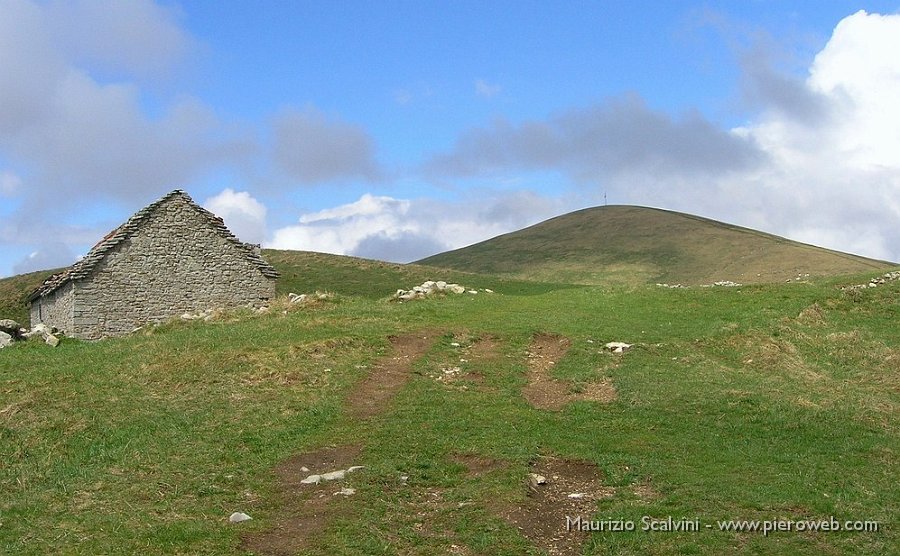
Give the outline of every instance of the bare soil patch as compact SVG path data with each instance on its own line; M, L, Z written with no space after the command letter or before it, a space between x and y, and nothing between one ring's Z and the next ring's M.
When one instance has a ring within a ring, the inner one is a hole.
M392 399L411 377L411 373L413 362L429 350L438 334L426 332L418 332L390 337L393 352L379 361L370 372L353 390L347 400L347 411L350 416L357 419L365 419L370 418L384 411Z
M242 548L259 554L275 556L293 556L306 546L313 537L324 530L332 518L340 512L343 497L335 495L348 484L346 479L302 485L301 480L312 474L320 474L347 468L354 465L361 451L361 446L352 446L331 447L292 456L277 466L274 471L278 480L278 489L282 510L274 520L274 526L267 531L242 535Z
M468 352L474 360L490 360L499 357L499 339L495 336L489 334L478 337L469 347Z
M535 336L526 354L528 367L528 382L522 391L524 397L534 408L556 411L560 410L568 403L579 400L595 401L602 403L610 403L616 399L617 393L610 379L579 385L579 391L574 391L571 383L553 378L550 374L553 368L567 353L571 346L570 340L564 336L542 333Z
M499 341L497 337L492 335L483 335L475 339L472 343L465 351L466 361L466 371L462 377L465 380L475 382L482 390L485 379L485 374L472 368L484 363L489 362L499 357Z
M549 457L542 457L531 464L530 473L525 485L526 493L524 501L516 507L499 509L500 515L519 530L521 534L536 546L552 555L578 554L588 535L587 531L567 530L567 517L574 519L580 516L583 521L588 521L597 507L597 501L614 496L616 489L603 485L602 474L595 464L586 461ZM545 484L535 484L534 475L545 478Z
M526 353L528 366L528 383L523 389L523 394L532 406L540 409L559 410L568 402L569 385L551 378L550 371L556 364L569 350L571 343L569 339L559 335L542 333L535 335Z
M360 445L325 448L293 456L278 465L274 471L277 478L281 510L275 518L273 527L267 531L242 536L242 547L255 553L276 556L292 556L308 545L309 540L325 529L333 517L341 513L345 498L338 495L348 482L348 478L303 485L302 480L314 474L321 474L348 468L354 465L362 450ZM420 332L390 337L393 352L376 363L370 373L353 391L347 401L348 413L355 418L367 419L385 410L394 396L409 379L414 361L426 353L433 343L434 334Z
M481 392L490 388L485 385L486 375L479 368L484 364L496 359L499 355L499 341L494 335L486 335L473 337L465 332L455 332L454 337L456 349L453 358L447 359L432 375L436 380L449 387L459 390L467 390L473 386Z
M612 383L609 379L605 379L599 382L589 383L584 386L582 391L570 396L570 401L581 400L593 401L601 403L611 403L617 399L617 391Z
M502 469L508 465L505 461L476 454L454 454L451 459L467 468L467 477L472 478L479 477L495 470Z

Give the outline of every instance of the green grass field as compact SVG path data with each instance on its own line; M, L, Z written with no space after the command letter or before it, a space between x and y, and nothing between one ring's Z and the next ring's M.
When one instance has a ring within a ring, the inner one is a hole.
M361 446L356 463L365 467L342 482L357 493L332 500L334 514L322 531L304 540L303 554L542 554L541 550L505 518L502 510L526 502L529 463L549 456L595 463L607 495L594 503L590 518L641 521L642 517L700 520L698 532L594 532L578 550L586 554L889 554L898 552L898 453L900 449L900 281L861 291L843 292L838 286L862 282L868 275L799 283L722 288L667 289L650 286L556 286L380 263L271 252L267 255L283 274L280 291L332 290L334 299L295 307L280 303L268 314L237 313L213 322L173 322L132 336L92 343L66 340L55 350L39 342L21 343L0 352L0 552L11 554L250 554L244 539L270 530L284 515L285 500L275 468L293 455L331 446ZM523 397L531 338L542 331L567 337L572 346L550 373L575 393L605 380L614 388L615 397L607 402L576 401L555 412L532 408ZM381 413L367 421L350 417L347 406L357 387L390 350L389 336L419 331L436 339L423 357L411 362L412 375ZM877 520L879 532L721 532L716 520L818 520ZM386 296L430 277L497 291L400 303L386 301ZM495 462L488 472L473 475L459 461L460 455ZM603 343L616 340L636 345L622 356L604 352ZM471 345L490 337L496 354L481 358ZM447 366L458 366L473 379L440 380ZM251 514L253 521L232 525L227 518L235 510Z

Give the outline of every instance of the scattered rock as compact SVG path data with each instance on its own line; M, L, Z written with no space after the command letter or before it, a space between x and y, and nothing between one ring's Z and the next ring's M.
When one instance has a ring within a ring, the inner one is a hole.
M223 316L225 313L225 309L215 308L209 308L196 313L184 312L179 318L186 321L201 320L208 322L215 318ZM260 307L253 310L261 313L269 310L268 307Z
M13 339L11 335L6 332L0 331L0 349L7 347L13 343Z
M332 520L342 517L343 505L336 502L335 494L343 485L339 483L323 483L315 486L303 485L299 480L305 475L299 470L304 466L318 474L333 469L346 468L360 456L361 447L353 445L337 446L294 455L277 465L274 470L278 487L274 495L271 510L266 517L266 523L241 533L241 553L273 555L291 555L304 553L311 540L316 539Z
M534 487L547 484L546 478L542 475L535 473L529 473L530 484Z
M566 516L588 516L597 511L598 502L614 496L617 489L605 484L603 475L599 468L591 462L580 460L569 460L550 456L541 458L530 465L531 474L537 474L552 478L547 484L539 488L532 488L530 482L526 483L527 495L514 503L498 501L491 504L496 512L537 547L542 554L558 555L581 554L583 543L589 539L589 533L578 529L566 530Z
M892 271L884 274L880 277L873 278L867 283L842 287L841 290L846 291L862 290L868 288L874 288L896 280L900 279L900 271Z
M49 346L56 347L60 342L59 338L55 335L57 332L55 328L51 328L42 323L36 325L29 331L22 333L20 331L20 337L24 339L29 339L36 336L42 338Z
M346 475L346 470L338 470L330 472L321 475L321 479L327 481L344 479Z
M252 517L245 513L241 512L233 512L229 517L229 522L234 523L240 523L246 521L252 520Z
M441 371L442 374L436 379L440 382L444 382L452 380L462 373L462 369L459 367L450 367L448 368L442 368Z
M22 335L27 339L28 339L34 336L39 336L42 338L48 334L52 334L52 330L43 323L36 324L31 330Z
M346 469L337 470L321 474L312 474L300 481L301 484L318 484L323 481L328 481L344 479L348 473L351 473L363 468L365 466L352 466Z
M610 342L604 345L606 348L614 353L620 354L631 349L632 344L628 344L623 342L616 342Z
M432 295L449 293L458 294L466 293L467 289L459 284L449 284L444 281L433 281L429 280L408 290L398 289L393 297L398 300L407 301L417 299L421 299ZM478 293L473 290L468 293Z
M16 341L25 339L23 335L23 329L20 323L10 319L0 319L0 331L10 336L12 340Z
M356 489L352 488L348 488L347 487L343 488L339 491L333 494L335 495L339 495L348 496L353 495L356 493Z
M306 301L310 297L306 294L301 294L289 293L288 295L290 304L298 303L302 303Z

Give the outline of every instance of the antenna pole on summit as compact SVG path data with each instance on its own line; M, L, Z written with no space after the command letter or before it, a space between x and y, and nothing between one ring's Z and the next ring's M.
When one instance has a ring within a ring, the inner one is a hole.
M607 194L608 193L604 192L604 205L606 206L608 205L607 200Z

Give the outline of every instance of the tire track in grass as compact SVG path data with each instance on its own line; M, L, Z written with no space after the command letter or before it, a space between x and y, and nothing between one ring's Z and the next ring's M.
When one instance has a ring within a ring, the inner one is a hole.
M522 394L532 407L545 410L558 411L570 402L582 400L610 403L616 399L617 393L610 380L588 383L578 392L573 392L571 382L556 379L551 376L552 370L560 360L566 356L571 346L571 341L563 335L540 333L534 336L526 353L528 370L528 382L522 390Z
M352 467L365 446L360 444L323 448L292 456L278 465L274 471L277 478L280 509L273 519L273 526L265 531L242 534L241 548L257 554L276 556L292 556L310 545L317 535L326 529L333 518L345 512L348 502L340 480L305 483L304 479L312 475L320 475ZM394 397L410 379L414 363L428 351L439 333L418 332L390 337L392 352L376 363L366 377L354 387L346 401L346 412L353 419L371 419L388 410Z

